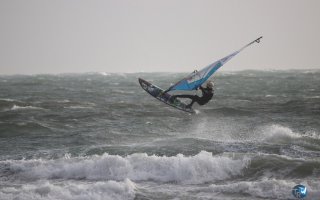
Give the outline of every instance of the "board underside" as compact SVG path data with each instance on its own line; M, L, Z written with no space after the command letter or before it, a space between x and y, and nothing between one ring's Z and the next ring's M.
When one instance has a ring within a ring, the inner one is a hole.
M182 102L178 99L170 100L170 99L172 95L171 95L167 93L163 93L164 91L164 90L152 84L147 81L140 78L139 77L139 82L142 88L152 96L166 104L171 106L177 109L190 113L195 113L195 111L191 108L186 108L186 104Z

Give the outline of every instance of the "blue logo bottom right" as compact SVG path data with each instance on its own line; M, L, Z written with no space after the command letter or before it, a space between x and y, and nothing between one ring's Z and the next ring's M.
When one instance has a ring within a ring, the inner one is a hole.
M303 185L299 185L301 184L297 185L292 189L292 192L293 196L299 199L302 199L306 197L307 195L307 188Z

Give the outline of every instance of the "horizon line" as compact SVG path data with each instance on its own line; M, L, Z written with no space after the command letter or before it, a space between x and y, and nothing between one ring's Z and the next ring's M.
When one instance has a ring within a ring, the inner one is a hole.
M86 72L71 72L45 73L20 73L4 74L0 73L0 76L26 76L45 75L63 75L82 74L99 74L103 75L118 74L134 74L143 73L147 74L152 73L171 73L169 74L178 73L190 73L190 71L145 71L125 72L118 72L98 71L88 71ZM271 68L269 69L250 69L230 70L222 70L215 72L218 73L222 73L227 72L225 73L236 72L255 71L260 72L258 71L265 72L275 72L280 71L278 72L291 71L320 71L320 69L316 68L298 69L294 68L290 69L275 69Z

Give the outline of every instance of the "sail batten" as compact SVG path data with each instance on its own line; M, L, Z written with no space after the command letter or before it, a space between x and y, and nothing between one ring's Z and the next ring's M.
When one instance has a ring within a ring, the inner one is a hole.
M259 43L262 37L259 37L259 38L246 45L239 50L234 52L231 54L211 64L204 68L199 71L195 71L166 90L166 92L174 90L195 90L206 81L221 67L239 53L244 49L249 46L256 42Z

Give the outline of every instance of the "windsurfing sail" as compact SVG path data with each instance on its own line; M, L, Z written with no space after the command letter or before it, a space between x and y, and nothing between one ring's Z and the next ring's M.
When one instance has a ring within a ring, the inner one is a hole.
M262 37L260 37L255 40L229 55L215 62L204 68L199 71L195 71L190 74L186 77L170 87L164 92L168 92L174 90L195 90L207 80L221 67L227 62L243 50L249 46L255 43L259 43Z

